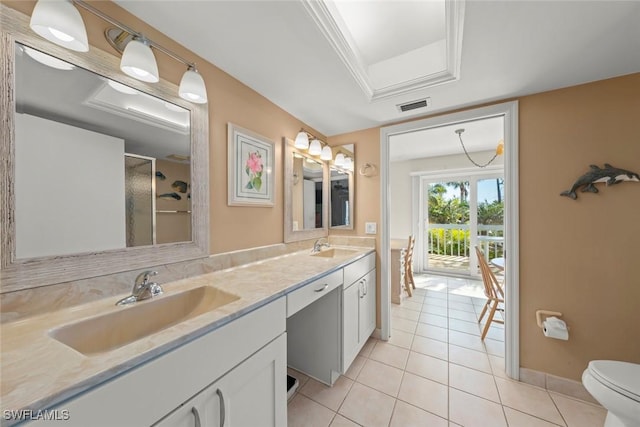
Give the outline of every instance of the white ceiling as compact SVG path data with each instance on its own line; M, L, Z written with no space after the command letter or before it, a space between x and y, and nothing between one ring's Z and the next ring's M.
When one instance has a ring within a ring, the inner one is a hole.
M411 117L574 85L640 71L640 1L467 1L464 8L464 30L459 80L393 97L372 101L366 97L340 57L318 27L301 0L277 1L156 1L115 0L118 4L230 74L307 124L329 136L404 120ZM386 14L388 19L375 22L401 29L412 24L413 16L406 8L423 6L425 2L365 1ZM431 106L411 113L400 113L395 105L427 96L431 98ZM209 88L209 98L215 98L215 88Z
M499 141L503 139L504 129L504 120L502 116L426 129L394 135L390 139L390 162L458 154L464 154L458 135L454 132L458 129L465 129L461 136L467 152L472 153L482 151L495 150ZM478 157L471 156L480 163L484 163L486 155L478 155Z

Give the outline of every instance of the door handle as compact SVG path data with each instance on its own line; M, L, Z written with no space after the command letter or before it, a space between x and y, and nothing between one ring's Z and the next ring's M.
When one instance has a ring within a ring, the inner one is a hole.
M327 289L329 285L327 284L325 284L324 287L320 288L315 290L315 292L322 292Z
M368 294L367 279L365 279L367 278L363 279L363 283L364 295L366 296Z

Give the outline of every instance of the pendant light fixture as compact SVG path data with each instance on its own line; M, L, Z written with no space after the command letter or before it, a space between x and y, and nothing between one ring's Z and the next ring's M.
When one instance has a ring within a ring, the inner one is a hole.
M81 16L76 6L80 7L116 27L105 30L105 35L108 41L122 56L120 67L124 73L136 79L154 84L159 81L158 66L152 48L160 51L187 66L187 70L181 80L178 93L181 98L194 103L203 104L208 102L205 83L202 77L197 71L194 63L190 62L173 52L145 37L140 33L105 14L84 0L38 0L32 14L30 25L34 32L46 39L65 48L85 52L89 50L89 46L85 27Z
M188 101L196 103L207 103L207 96L206 89L203 78L197 71L194 66L189 66L187 71L183 74L179 88L179 96Z
M309 148L309 138L307 133L302 129L301 129L299 133L297 135L294 143L294 147L298 149L305 150Z
M310 144L309 147L309 154L316 156L321 154L322 150L321 142L317 139L313 139Z
M145 82L155 83L159 81L159 74L156 60L151 48L146 40L139 37L135 36L126 46L122 55L120 66L121 70L126 74L132 77Z
M34 8L30 22L31 29L39 35L48 40L58 45L75 51L84 52L88 51L89 47L85 25L78 10L74 6L70 0L57 1L49 0L39 0Z
M467 150L461 137L461 134L466 130L463 128L454 131L458 136L464 152L469 161L477 167L484 168L491 164L498 156L503 154L504 150L504 141L501 139L498 143L495 153L491 159L484 164L480 164L473 160Z

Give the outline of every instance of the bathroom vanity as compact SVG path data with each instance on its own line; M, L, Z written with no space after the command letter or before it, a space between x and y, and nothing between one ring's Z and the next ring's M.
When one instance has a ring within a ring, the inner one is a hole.
M286 426L286 370L287 364L327 384L331 384L346 371L375 328L375 252L370 248L332 247L315 254L306 250L204 275L164 284L165 294L127 307L115 306L115 300L102 300L3 325L3 410L47 410L53 416L67 413L69 417L63 425L156 425L160 426L235 425ZM93 327L102 318L191 293L197 293L202 288L214 289L225 298L224 304L126 344L99 351L92 347L72 348L55 333L62 328L75 326L79 331L87 321ZM37 420L28 424L43 425L60 421Z

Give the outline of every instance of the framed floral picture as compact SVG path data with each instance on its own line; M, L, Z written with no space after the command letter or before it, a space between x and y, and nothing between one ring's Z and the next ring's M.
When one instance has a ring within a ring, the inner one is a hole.
M228 122L228 206L251 206L274 207L274 154L275 144L267 138Z

